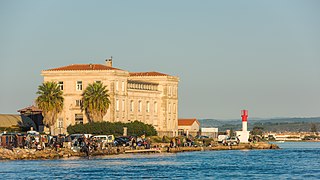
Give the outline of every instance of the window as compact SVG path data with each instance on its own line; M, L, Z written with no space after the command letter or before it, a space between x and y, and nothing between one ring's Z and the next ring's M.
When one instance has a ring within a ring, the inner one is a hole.
M77 81L76 88L76 90L81 91L82 89L82 81Z
M134 110L134 101L132 99L130 102L130 112L133 112Z
M141 112L142 108L142 103L143 102L139 101L138 106L138 112Z
M176 105L177 104L173 103L173 113L176 113Z
M75 124L83 124L83 114L75 114Z
M123 93L125 90L125 83L126 82L122 81L122 85L121 85Z
M169 113L171 113L171 103L169 103L168 110Z
M125 109L125 100L123 98L122 103L122 110L124 113Z
M150 105L149 100L147 103L146 112L150 112Z
M63 81L59 81L58 84L58 86L60 90L63 90Z
M169 90L168 95L171 96L172 92L172 88L173 87L169 86Z
M119 91L119 83L120 82L116 81L116 91Z
M82 105L82 100L76 100L76 107L81 107Z
M119 111L119 100L117 98L116 103L116 111Z
M58 121L58 128L63 128L63 118L59 118Z
M158 106L157 103L158 102L154 102L154 112L157 113Z

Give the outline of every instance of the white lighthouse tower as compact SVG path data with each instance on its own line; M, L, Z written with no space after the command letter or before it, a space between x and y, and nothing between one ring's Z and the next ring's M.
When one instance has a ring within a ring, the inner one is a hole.
M248 143L249 135L250 131L247 131L247 124L248 114L248 110L243 110L241 111L242 123L242 131L236 131L236 135L239 139L241 143Z

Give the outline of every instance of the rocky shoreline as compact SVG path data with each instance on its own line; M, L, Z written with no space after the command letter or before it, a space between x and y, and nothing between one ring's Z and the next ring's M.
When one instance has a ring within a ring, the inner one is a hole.
M79 152L75 152L70 149L66 148L61 148L57 150L49 149L38 151L34 149L26 149L14 148L11 150L3 148L0 148L0 160L27 160L50 159L55 159L75 157L87 157L86 153ZM162 146L159 150L164 153L174 153L192 151L198 151L231 150L240 150L263 149L279 149L278 145L262 142L257 143L242 144L235 146L227 146L219 145L211 147L184 147L170 148L167 146ZM109 155L124 154L126 150L132 149L128 147L114 147L110 149L95 151L90 153L90 156L102 156Z

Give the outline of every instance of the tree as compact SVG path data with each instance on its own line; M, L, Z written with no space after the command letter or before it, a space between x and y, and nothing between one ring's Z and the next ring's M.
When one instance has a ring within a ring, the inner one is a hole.
M143 122L136 121L128 123L116 122L115 123L102 121L104 122L94 122L83 124L69 125L67 128L68 133L71 134L83 134L81 133L90 134L100 135L105 134L112 134L116 136L122 136L123 134L123 127L127 127L128 131L128 135L137 136L145 135L148 136L153 136L157 135L157 131L155 129L152 125L141 123Z
M264 127L263 129L263 127L255 126L254 125L252 132L251 131L252 135L258 135L262 136L263 132Z
M315 123L311 123L310 131L316 133L317 132L317 128Z
M88 118L89 122L98 122L103 120L103 116L106 114L109 107L110 103L108 92L108 91L104 85L100 82L95 82L93 83L88 85L88 86L85 90L82 95L82 103L81 108L83 112L84 110Z
M51 134L54 134L54 125L56 122L58 114L62 111L64 102L63 93L60 89L57 83L50 81L42 83L38 88L37 94L39 95L36 100L36 104L42 111L44 124L49 127L50 127Z

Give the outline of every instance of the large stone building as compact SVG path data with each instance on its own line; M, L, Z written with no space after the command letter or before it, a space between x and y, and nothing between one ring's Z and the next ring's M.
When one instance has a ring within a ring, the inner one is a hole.
M107 86L108 91L111 103L107 113L103 119L104 121L119 122L131 122L137 120L154 126L160 135L177 135L178 125L178 85L179 79L178 77L156 72L131 72L112 67L112 59L107 59L105 65L99 64L74 64L42 71L42 75L45 81L53 81L57 82L63 92L64 100L64 110L59 114L57 122L55 126L55 134L66 132L66 127L71 124L84 123L88 122L87 118L80 108L82 101L82 93L89 83L100 82Z

